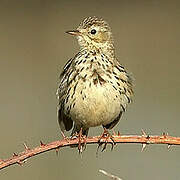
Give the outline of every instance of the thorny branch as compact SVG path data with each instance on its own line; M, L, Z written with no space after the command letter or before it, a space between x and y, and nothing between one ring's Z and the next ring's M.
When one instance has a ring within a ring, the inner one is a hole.
M79 145L84 144L101 144L105 143L105 145L103 149L104 150L107 144L111 144L113 148L113 146L117 143L137 143L142 144L142 152L146 146L146 145L151 144L167 144L169 149L171 145L180 145L180 137L176 137L168 136L170 135L164 133L160 136L156 136L146 135L146 134L142 129L142 135L124 135L122 136L118 131L118 134L114 133L113 134L112 136L103 136L83 137L79 137L72 139L68 138L63 135L63 139L46 144L45 144L41 141L40 140L40 145L36 147L31 149L24 143L24 148L26 149L22 152L18 154L14 152L12 157L8 159L0 159L0 170L4 169L5 168L14 164L17 164L22 165L25 161L26 163L27 159L37 155L54 149L57 153L59 149L59 148L73 145L77 145L79 148Z

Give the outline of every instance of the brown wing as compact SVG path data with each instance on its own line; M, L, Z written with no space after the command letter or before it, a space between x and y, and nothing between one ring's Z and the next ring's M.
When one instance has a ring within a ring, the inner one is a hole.
M112 129L119 121L121 117L123 112L121 111L117 118L115 120L108 124L102 126L105 127L107 129Z
M59 102L57 113L58 115L58 120L61 130L64 131L64 130L68 131L72 128L73 124L73 122L70 117L67 116L64 112L64 104L65 98L67 95L68 81L69 74L72 72L70 72L72 69L72 65L73 59L70 59L66 64L64 67L63 71L60 75L60 82L59 86L57 90L57 94Z
M123 88L121 89L121 93L125 95L127 99L127 104L131 103L134 93L133 90L134 84L133 86L134 82L134 79L132 75L133 74L128 73L125 69L119 62L120 61L116 60L116 64L115 67L118 71L119 72L117 76L114 77L117 79L118 83L120 83ZM122 108L124 112L126 108L125 107L123 108L122 106Z
M116 81L117 79L117 84L120 85L121 83L121 89L120 93L124 95L126 100L126 102L121 104L121 107L120 112L117 118L113 119L115 120L110 123L102 126L105 127L107 129L112 129L119 121L123 113L126 109L126 105L130 103L131 103L133 95L133 79L131 75L125 70L123 66L121 66L119 62L116 59L115 64L116 62L115 67L115 69L118 71L115 71L119 73L116 73L118 74L114 73L115 75Z

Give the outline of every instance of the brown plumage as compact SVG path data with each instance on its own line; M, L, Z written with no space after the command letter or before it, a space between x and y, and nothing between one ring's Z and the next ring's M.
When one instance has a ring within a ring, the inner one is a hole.
M58 119L61 130L69 131L74 126L72 134L80 131L81 127L83 130L83 134L87 136L89 128L101 125L109 129L113 128L118 122L121 116L132 99L133 91L132 80L124 67L120 65L115 56L115 50L111 30L107 22L100 18L94 17L88 17L82 21L76 30L66 32L77 37L80 47L80 51L75 56L75 57L69 60L64 67L63 71L60 76L60 83L57 92L59 101L58 112Z

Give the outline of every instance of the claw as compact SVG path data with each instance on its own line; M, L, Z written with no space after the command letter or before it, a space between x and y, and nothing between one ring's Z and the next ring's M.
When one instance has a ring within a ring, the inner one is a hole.
M110 142L112 146L111 149L112 151L113 149L115 144L116 144L113 137L108 131L105 127L104 129L104 132L103 133L100 137L98 141L99 143L99 147L98 145L97 151L97 153L99 149L102 145L104 142L104 145L101 151L102 152L106 149L108 142L109 138L112 142ZM105 141L103 142L100 141L102 140L105 139Z
M101 142L99 142L98 145L96 152L96 157L98 157L99 148L101 147L103 143Z
M78 147L79 154L80 154L86 149L87 139L87 138L84 134L83 136L83 132L82 127L79 132L78 134L77 132L72 135L70 139L77 139L78 141L78 145L73 145L70 147Z
M87 137L82 135L84 134L82 133L83 131L81 127L79 134L78 135L78 149L80 154L86 149L86 145L87 139L86 141Z
M82 153L82 147L81 145L82 141L81 143L82 137L82 128L81 128L78 135L78 147L79 153Z
M170 149L170 147L173 145L169 144L168 144L167 148Z
M104 152L107 146L107 143L105 143L101 151L102 152Z
M83 144L84 142L83 147L83 151L85 151L87 144L87 137L85 136L83 136L83 142L84 140Z
M114 136L116 136L117 135L115 131L113 130L112 129L113 135Z

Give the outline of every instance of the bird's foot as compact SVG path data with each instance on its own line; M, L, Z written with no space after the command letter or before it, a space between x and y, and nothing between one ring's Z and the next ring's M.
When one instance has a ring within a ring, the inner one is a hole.
M82 127L79 132L78 134L78 132L74 133L71 137L71 139L78 139L78 145L72 146L73 147L78 147L79 154L80 153L81 153L86 149L86 145L87 139L86 135L83 135L82 132Z
M82 153L86 148L86 144L87 140L86 142L87 138L86 136L82 134L82 128L81 128L79 133L78 136L78 147L79 153Z
M103 133L100 137L98 141L99 144L98 147L97 151L104 143L104 147L103 145L101 152L103 152L106 148L108 143L111 143L112 147L111 145L111 150L113 150L115 143L116 145L114 138L113 137L106 128L104 128L104 132Z

